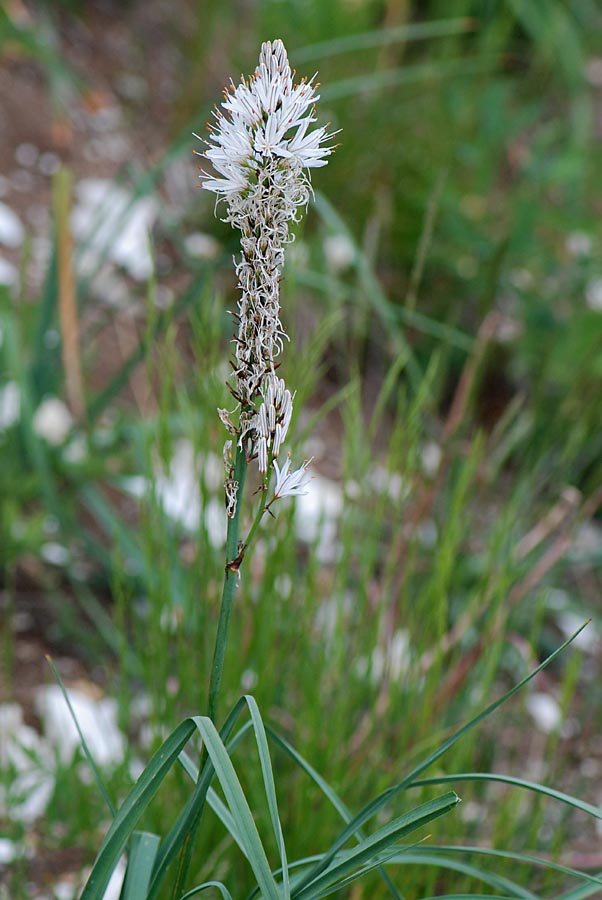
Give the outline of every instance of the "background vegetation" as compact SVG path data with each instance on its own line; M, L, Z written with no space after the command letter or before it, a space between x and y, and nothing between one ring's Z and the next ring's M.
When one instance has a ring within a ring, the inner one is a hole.
M120 725L130 740L125 760L106 777L115 803L127 793L133 769L185 715L203 712L223 573L221 451L224 436L214 408L228 403L224 381L235 298L231 265L237 236L215 219L211 196L196 191L191 131L200 132L223 83L254 66L260 40L281 36L300 75L320 70L320 120L342 130L337 155L314 179L316 198L290 252L283 287L283 313L291 339L284 365L287 383L298 386L295 446L315 458L316 479L307 501L281 508L263 536L237 595L222 701L228 709L245 690L354 810L398 779L460 724L517 681L584 619L592 617L588 640L566 652L533 690L553 704L552 724L531 719L528 689L440 760L441 773L494 770L539 780L599 802L592 774L600 771L599 641L602 345L600 244L601 10L593 0L483 0L421 3L332 0L318 2L92 4L61 2L0 9L1 66L19 88L29 79L44 110L45 141L58 169L37 200L51 215L34 225L20 193L7 186L3 202L23 210L27 235L11 257L20 277L0 290L0 563L4 694L28 702L21 642L70 660L119 702ZM432 828L432 843L484 844L601 868L588 822L500 785L455 785L465 803ZM38 860L78 848L77 866L91 862L107 823L98 790L70 765L58 766L50 806L27 838ZM338 814L290 761L274 751L279 800L290 857L307 855L328 845ZM220 877L236 897L248 893L250 875L217 820L199 835L195 880ZM395 877L406 898L482 889L468 874L407 865ZM125 201L116 209L115 195L69 233L82 179L113 177ZM152 210L148 274L115 248L146 202ZM545 897L569 887L570 879L496 859L491 864ZM24 898L52 872L23 857L4 876L10 897ZM189 794L183 773L149 810L143 826L159 831ZM64 401L71 417L59 437L40 426L40 408L51 397ZM5 163L10 182L15 148L29 141L31 106L8 134ZM348 897L378 897L384 889L368 876ZM26 828L7 811L2 823L8 837L24 840ZM16 391L21 401L18 416L5 414ZM50 239L46 261L40 262L39 237ZM249 775L248 794L260 798L260 785Z

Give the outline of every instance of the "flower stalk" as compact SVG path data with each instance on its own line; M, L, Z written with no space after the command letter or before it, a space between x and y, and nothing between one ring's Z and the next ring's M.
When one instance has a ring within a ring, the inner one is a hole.
M278 40L262 44L257 68L249 79L230 84L220 109L215 110L208 140L200 138L208 147L201 155L212 164L214 174L202 173L202 187L216 194L216 202L225 204L224 220L240 232L241 253L235 265L240 294L235 320L239 329L233 339L232 379L227 385L236 404L234 410L218 409L219 416L230 436L224 447L226 509L228 520L225 575L209 692L209 715L215 721L229 625L242 560L265 514L277 499L304 493L310 476L306 473L307 462L291 473L290 453L281 469L276 461L286 439L293 412L294 395L275 371L287 336L280 318L280 286L286 246L292 239L290 224L298 221L311 196L310 169L324 166L333 150L326 127L311 128L315 120L315 103L319 98L315 77L295 83L283 43ZM244 544L239 541L242 496L248 464L256 461L260 484L261 500ZM276 489L269 499L271 473L276 472Z
M208 706L208 715L215 722L217 714L217 708L226 649L230 618L239 577L239 569L243 554L239 548L240 517L241 505L237 503L235 515L228 518L226 545L226 563L219 619L211 671ZM238 484L238 493L242 494L246 477L247 463L244 451L239 447L237 451L234 473L234 477Z

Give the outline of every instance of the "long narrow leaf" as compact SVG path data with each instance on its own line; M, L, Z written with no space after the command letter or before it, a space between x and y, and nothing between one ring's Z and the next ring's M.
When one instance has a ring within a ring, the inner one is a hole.
M242 837L239 833L233 816L213 788L209 788L206 795L206 800L208 805L215 813L231 836L245 855L246 849ZM193 782L196 783L198 776L198 769L194 764L186 752L183 750L179 757L179 761L182 766Z
M433 853L433 848L430 846L417 856L411 851L394 858L395 864L402 865L432 866L457 872L479 880L490 887L505 891L513 897L523 900L537 900L537 895L530 890L501 875L483 869L465 861L447 856L443 853Z
M126 798L107 833L81 896L80 900L101 900L113 870L140 818L159 789L163 781L179 754L194 732L196 725L193 719L187 718L170 735L155 754Z
M96 783L101 795L105 801L113 818L117 815L115 808L111 800L100 771L93 757L80 726L66 689L56 666L52 658L47 654L46 659L51 668L62 694L79 737L84 754L92 771Z
M460 781L479 781L504 783L538 793L556 800L588 814L598 819L602 819L602 809L565 793L540 784L512 776L493 773L462 773L458 774L416 780L408 787L417 787L450 783L456 783Z
M494 701L472 719L453 734L436 750L427 756L425 760L414 767L401 783L400 787L405 789L423 772L439 759L467 733L473 729L482 721L518 692L542 671L568 647L588 625L589 620L579 628L540 664L500 698Z
M195 790L180 813L176 821L163 841L156 861L151 885L148 896L148 900L154 900L159 894L160 889L168 869L184 845L192 839L203 811L207 793L214 773L211 761L208 759L201 773L195 775ZM220 732L221 739L225 742L230 736L238 718L246 705L242 697L235 705L229 714Z
M209 268L202 273L168 310L161 312L157 317L152 328L145 332L134 349L107 384L93 400L89 406L88 415L89 422L93 423L101 414L107 406L125 386L136 368L142 361L158 336L194 302L198 299L208 281Z
M599 890L602 885L602 878L590 875L582 871L539 857L517 852L474 846L433 846L428 850L449 854L474 854L512 860L528 865L537 866L561 873L597 885ZM403 857L401 856L394 861L403 863ZM415 852L416 859L420 860L420 852Z
M331 859L330 853L325 855L321 871L315 878L303 878L299 883L292 887L291 896L300 900L310 900L319 896L324 888L346 877L350 872L376 856L401 838L454 808L459 801L459 797L452 791L440 797L427 802L397 818L383 827L341 856L339 860Z
M430 82L464 76L481 76L499 66L499 59L492 58L484 61L459 58L458 59L435 63L428 62L358 75L332 82L321 93L322 97L330 101L375 91L381 91L387 88L423 82Z
M216 881L209 881L193 888L181 896L180 900L188 900L193 897L196 896L202 892L211 888L217 888L220 892L224 900L232 900L231 895L223 883Z
M585 900L590 897L599 892L598 886L593 884L586 884L568 891L559 896L556 900ZM599 872L596 877L602 880L602 872Z
M267 730L270 736L300 767L314 782L340 815L344 822L349 823L354 819L352 813L333 789L309 762L284 738L267 725ZM401 896L385 869L380 867L379 874L394 900L401 900ZM358 841L364 838L364 832L359 827L354 830L353 835Z
M316 896L313 900L319 900L333 893L343 890L348 886L354 883L370 872L388 862L397 855L401 848L396 845L394 845L387 850L380 853L360 868L355 870L349 875L333 884L324 887Z
M272 874L254 819L227 750L212 721L207 717L195 717L194 720L223 791L231 813L247 849L247 856L265 900L281 900L281 893Z
M278 810L275 786L265 727L256 702L252 696L245 695L254 729L270 817L279 852L282 869L283 885L283 899L287 900L290 895L286 850Z
M132 837L127 869L120 900L146 900L148 886L151 878L154 862L160 842L159 836L148 832L134 832Z
M322 58L329 58L342 53L384 46L392 43L422 40L434 37L455 35L471 30L474 26L472 19L459 17L425 22L416 22L392 28L388 28L348 35L312 44L294 51L294 60L296 64Z

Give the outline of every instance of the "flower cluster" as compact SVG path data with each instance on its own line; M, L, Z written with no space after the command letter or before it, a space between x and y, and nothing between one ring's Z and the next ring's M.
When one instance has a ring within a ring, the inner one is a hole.
M268 469L268 450L274 459L278 456L280 448L285 439L292 416L293 404L293 398L284 381L271 373L266 379L262 388L263 401L259 408L255 422L255 429L257 433L257 446L258 466L260 474L264 475Z
M286 335L280 320L279 286L286 244L291 240L290 223L297 220L299 209L307 205L310 194L309 169L325 165L333 147L325 145L332 136L324 127L309 129L315 121L314 104L318 98L314 78L295 84L283 43L279 40L262 44L258 65L252 77L226 90L222 110L216 109L204 157L211 162L217 175L203 174L202 188L215 193L226 205L225 220L241 232L241 255L235 267L241 294L237 312L238 332L235 338L234 383L229 387L238 404L239 420L235 425L227 411L219 410L221 419L250 457L257 457L260 474L264 475L277 456L290 422L293 398L282 380L275 375L276 359L282 349Z

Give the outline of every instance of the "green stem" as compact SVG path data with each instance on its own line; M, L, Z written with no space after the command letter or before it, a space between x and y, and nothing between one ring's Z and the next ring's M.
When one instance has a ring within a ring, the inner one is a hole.
M239 550L239 539L241 504L247 466L245 451L237 446L234 474L234 478L238 483L236 514L228 520L226 547L226 564L221 606L212 665L208 705L208 716L216 723L217 709L228 634L229 623L236 589L239 577L238 572L241 561Z
M240 519L244 486L247 468L245 451L237 447L233 477L238 483L236 511L234 516L228 519L226 546L226 561L221 606L212 664L208 704L208 714L212 721L216 723L218 702L228 636L229 623L239 576L238 573L243 555L239 548ZM194 821L191 826L178 856L177 869L171 896L172 900L180 896L183 890L190 866L193 848L199 828L205 800L203 796ZM207 751L203 748L199 772L199 782L208 760Z
M244 542L242 552L245 553L250 545L260 524L267 507L267 500L269 480L269 474L265 476L262 486L261 495L261 500L255 518Z

